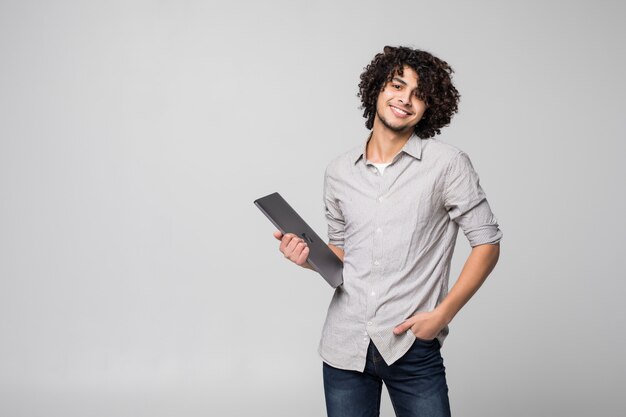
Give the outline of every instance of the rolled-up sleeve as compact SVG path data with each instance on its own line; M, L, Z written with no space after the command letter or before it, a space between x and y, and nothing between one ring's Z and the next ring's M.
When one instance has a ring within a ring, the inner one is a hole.
M479 182L479 178L467 154L460 151L452 160L446 173L444 196L444 204L450 218L456 222L463 231L472 247L483 244L496 244L502 239L503 234L499 227L498 222L491 210L484 192Z
M336 187L336 180L332 178L327 167L324 178L323 195L325 215L328 227L328 234L329 244L342 248L344 244L344 235L345 223L343 215L337 203L337 198L335 193Z

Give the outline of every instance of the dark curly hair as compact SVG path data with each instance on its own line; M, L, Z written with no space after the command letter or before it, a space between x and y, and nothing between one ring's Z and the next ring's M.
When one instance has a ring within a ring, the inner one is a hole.
M378 53L360 76L359 91L357 96L361 98L361 108L364 109L363 116L367 119L365 124L368 129L372 129L376 112L376 105L379 94L396 73L402 76L404 65L413 68L418 75L418 96L426 105L426 110L422 118L416 125L414 129L416 135L423 139L432 137L440 133L440 129L449 124L453 115L457 112L460 95L451 80L451 75L454 71L446 62L427 52L406 47L397 47L385 46L382 53Z

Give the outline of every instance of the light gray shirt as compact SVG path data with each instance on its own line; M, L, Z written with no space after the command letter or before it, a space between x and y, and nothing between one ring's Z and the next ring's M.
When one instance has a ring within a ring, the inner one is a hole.
M393 328L417 312L431 311L447 296L450 264L460 226L472 247L483 244L494 244L500 241L502 235L468 155L459 149L438 139L421 139L414 133L381 174L373 164L365 159L367 141L332 160L326 168L324 180L324 203L330 243L344 250L343 284L336 289L329 306L319 346L319 354L326 363L337 368L364 371L368 346L371 339L388 365L402 357L415 341L415 336L410 329L400 335L394 335ZM442 345L449 332L447 325L436 337Z

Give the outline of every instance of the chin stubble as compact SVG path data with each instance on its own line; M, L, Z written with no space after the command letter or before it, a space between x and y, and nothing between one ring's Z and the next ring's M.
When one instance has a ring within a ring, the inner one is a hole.
M407 130L407 129L411 129L415 127L413 126L395 126L391 124L377 111L376 113L376 117L378 117L378 118L385 127L395 132L401 133Z

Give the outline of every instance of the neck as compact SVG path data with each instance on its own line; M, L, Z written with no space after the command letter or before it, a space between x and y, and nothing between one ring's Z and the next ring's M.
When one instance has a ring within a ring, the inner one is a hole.
M390 162L393 158L402 148L411 136L413 132L412 128L406 131L398 132L389 129L379 123L375 120L371 135L366 148L366 159L371 162L378 163L383 163Z

